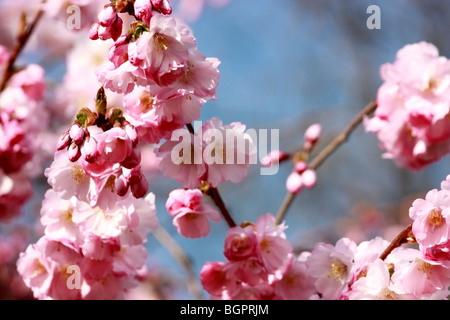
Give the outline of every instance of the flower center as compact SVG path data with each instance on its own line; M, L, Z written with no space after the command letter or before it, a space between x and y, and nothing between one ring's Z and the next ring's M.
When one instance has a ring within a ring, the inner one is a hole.
M444 219L441 213L441 210L437 209L432 209L429 213L427 217L427 221L430 226L435 227L439 227L443 224L444 220Z
M164 51L168 49L169 40L163 35L158 33L155 33L153 36L153 43L156 48L161 51Z
M75 165L72 167L71 176L73 180L75 180L76 185L79 185L80 183L84 183L87 177L83 169L80 165Z
M347 271L347 266L342 262L338 260L332 263L329 268L330 272L327 277L329 277L333 276L335 281L343 282L346 280L348 272Z

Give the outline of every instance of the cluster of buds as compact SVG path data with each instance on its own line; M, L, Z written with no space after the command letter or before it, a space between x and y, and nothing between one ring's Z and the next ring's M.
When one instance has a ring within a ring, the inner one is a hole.
M89 34L90 39L95 40L99 39L104 40L112 39L115 41L122 35L123 29L123 21L119 14L120 13L127 13L134 16L138 19L143 21L149 23L154 11L167 15L172 14L172 9L168 0L138 0L134 1L122 0L116 0L107 5L105 5L98 15L98 21L92 25Z
M140 168L141 156L136 129L124 118L121 108L107 108L105 91L102 86L97 93L96 104L97 113L85 107L79 111L73 124L60 138L57 145L57 151L67 149L68 157L71 162L80 162L85 172L99 183L109 179L111 175L115 175L115 182L114 189L118 195L123 196L130 190L137 199L146 195L148 188L148 183Z

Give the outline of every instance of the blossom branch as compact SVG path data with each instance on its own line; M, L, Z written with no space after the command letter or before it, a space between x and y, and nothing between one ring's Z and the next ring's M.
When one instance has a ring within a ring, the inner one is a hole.
M374 100L368 104L360 111L340 134L333 140L312 160L308 166L310 169L314 170L318 168L340 145L346 141L351 133L362 121L365 116L369 114L375 110L377 106L377 102ZM276 218L276 223L278 224L282 222L284 218L287 211L295 198L296 194L288 192L285 197L278 211Z
M189 291L195 299L199 300L203 300L204 298L200 287L193 267L190 259L185 252L181 247L170 235L165 229L160 226L152 233L155 237L169 252L180 264L186 271L187 275L187 287Z
M413 241L413 237L414 238L411 232L412 228L412 223L409 225L404 229L394 238L390 244L383 252L379 257L381 260L385 260L388 255L396 248L405 243L415 242Z
M22 14L19 27L19 30L16 43L6 66L0 86L0 93L5 89L8 82L14 73L14 66L17 59L20 54L23 50L26 45L36 26L44 13L43 9L40 9L37 13L32 22L27 26L26 19L26 15ZM46 0L42 0L42 4L44 4Z

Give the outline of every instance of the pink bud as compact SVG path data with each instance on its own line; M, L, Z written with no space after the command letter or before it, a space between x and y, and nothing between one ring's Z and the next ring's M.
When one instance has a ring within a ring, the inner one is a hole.
M133 148L130 155L123 161L120 164L124 167L128 169L131 169L135 167L139 166L139 165L141 161L141 153L140 148Z
M278 150L274 150L270 152L265 156L261 159L261 164L266 167L268 167L275 163L279 163L289 158L289 154L283 152L283 151Z
M316 185L317 179L316 173L315 171L311 169L307 169L307 170L303 172L301 176L303 184L308 188L312 188Z
M115 21L117 17L117 14L115 9L113 6L109 5L109 6L104 7L100 12L98 16L98 23L102 26L107 27L112 25Z
M115 189L117 194L122 197L125 196L128 191L129 187L129 185L126 178L122 175L121 175L117 177L115 181Z
M63 135L62 134L58 140L57 145L56 147L58 151L62 150L68 147L71 141L70 136L68 131L66 131Z
M98 157L99 153L97 149L97 143L95 139L88 136L84 141L82 148L82 152L84 155L84 157L87 162L91 163L95 162L97 157Z
M113 24L112 23L111 32L111 38L115 41L122 35L123 21L120 17L117 17L117 18Z
M302 161L300 161L295 163L295 171L300 174L306 170L307 169L307 165L306 162Z
M99 27L99 25L98 23L94 23L91 27L89 31L89 37L91 40L95 40L99 39L98 31Z
M81 154L81 153L80 149L78 145L74 143L72 143L68 150L68 155L69 159L71 162L75 162L80 158Z
M162 14L169 15L172 13L172 9L170 4L168 0L163 0L159 2L161 3L158 8L161 12Z
M144 197L147 193L149 188L148 182L144 175L141 174L141 175L140 179L131 184L131 191L134 197L136 198L140 198Z
M295 171L291 173L287 179L286 183L286 187L289 192L295 194L296 194L301 191L302 187L303 187L302 176L296 172Z
M83 140L85 133L84 129L78 124L76 123L71 126L69 133L70 137L75 144L78 144L83 141Z
M320 124L314 124L310 126L309 126L305 132L304 137L306 141L312 143L310 144L314 144L320 137L321 133L321 129L322 129Z

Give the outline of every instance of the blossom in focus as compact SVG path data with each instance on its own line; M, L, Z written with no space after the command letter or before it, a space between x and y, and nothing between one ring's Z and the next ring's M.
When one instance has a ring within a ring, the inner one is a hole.
M196 238L208 236L210 232L210 226L209 221L218 222L221 220L219 212L213 207L207 204L203 203L203 195L199 189L176 189L171 192L166 203L166 207L170 215L173 215L173 224L181 235L188 238Z

